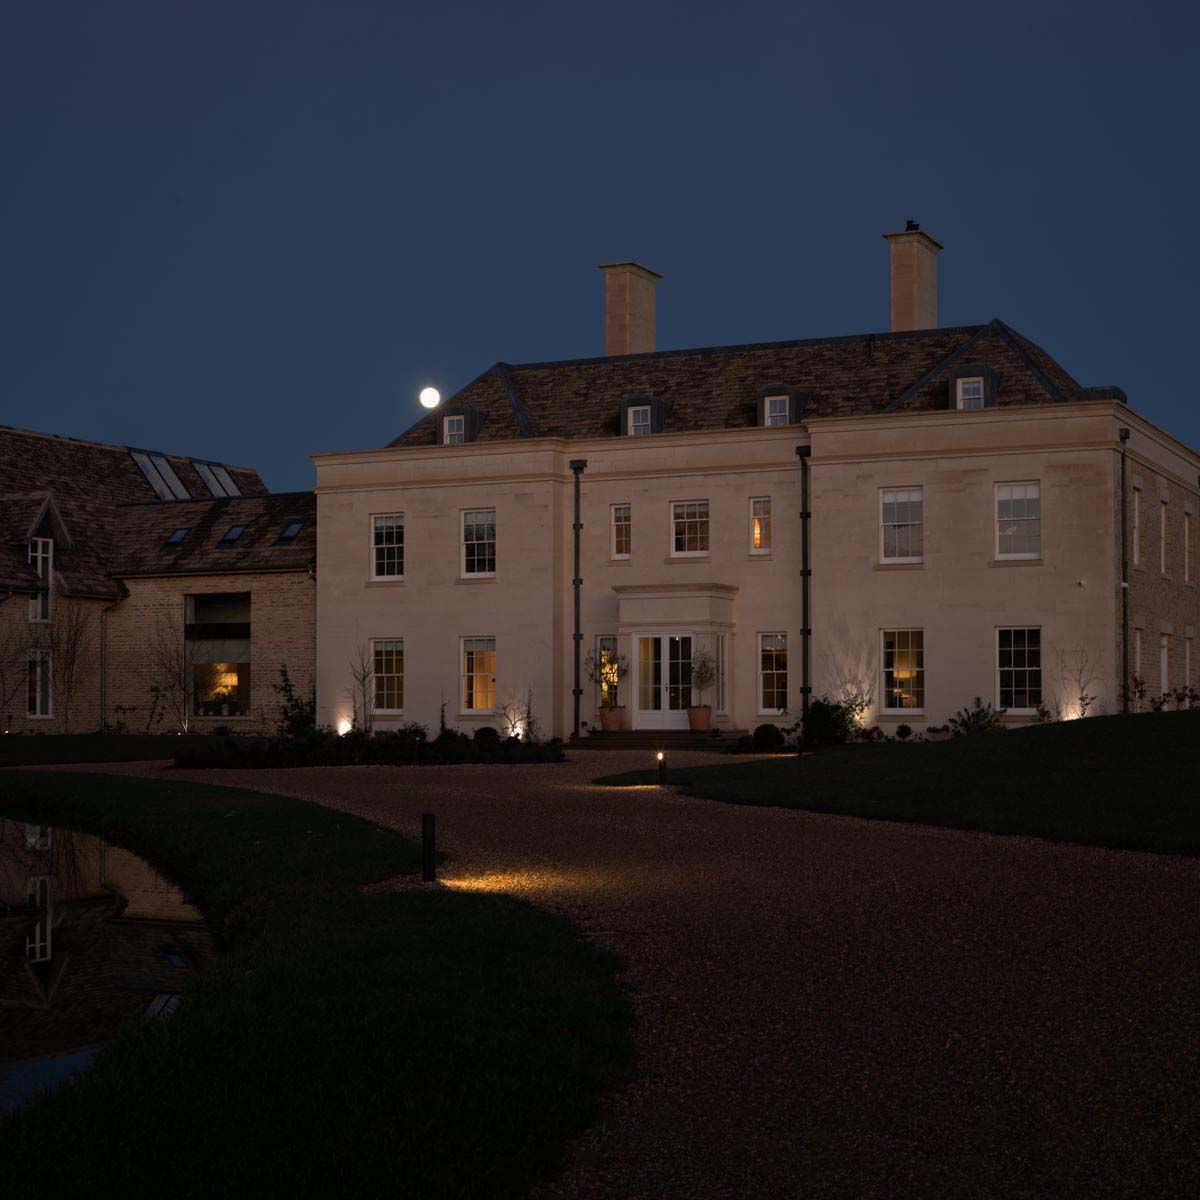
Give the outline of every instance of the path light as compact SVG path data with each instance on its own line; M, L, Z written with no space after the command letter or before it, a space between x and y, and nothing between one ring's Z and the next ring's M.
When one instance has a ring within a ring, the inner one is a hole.
M658 778L659 786L666 786L667 780L667 770L665 760L664 751L657 751L658 769Z
M422 406L428 409L434 409L439 405L441 398L440 393L437 388L429 387L424 387L419 394L419 400Z

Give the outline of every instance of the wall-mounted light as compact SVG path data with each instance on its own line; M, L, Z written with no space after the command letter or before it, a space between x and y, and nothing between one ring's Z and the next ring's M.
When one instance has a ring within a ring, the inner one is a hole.
M439 405L441 398L440 393L437 388L429 387L424 387L419 394L419 400L422 406L428 409L434 409Z

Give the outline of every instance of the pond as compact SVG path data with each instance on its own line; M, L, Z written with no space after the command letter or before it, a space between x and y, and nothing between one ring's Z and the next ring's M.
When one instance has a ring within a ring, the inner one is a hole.
M91 834L0 819L0 1113L19 1107L37 1091L57 1086L85 1067L99 1048L125 1024L168 1018L214 955L212 938L196 905L140 858Z

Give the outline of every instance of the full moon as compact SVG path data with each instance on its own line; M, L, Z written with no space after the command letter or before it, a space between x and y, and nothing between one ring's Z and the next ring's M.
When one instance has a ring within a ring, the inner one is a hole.
M428 409L432 409L438 406L441 398L440 393L436 388L430 387L425 387L419 394L419 399L421 404Z

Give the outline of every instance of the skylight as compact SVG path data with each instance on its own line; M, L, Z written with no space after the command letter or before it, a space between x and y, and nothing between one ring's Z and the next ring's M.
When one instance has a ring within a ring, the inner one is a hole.
M210 491L212 495L219 497L236 497L241 495L240 490L227 469L221 464L192 460L192 464Z
M234 524L228 528L220 540L217 546L228 546L232 545L238 541L245 531L247 525L241 524Z
M281 532L276 541L275 545L291 543L297 536L304 526L305 522L301 520L296 520L288 523Z
M182 543L190 531L190 527L178 527L168 537L164 543L164 547L174 547Z

